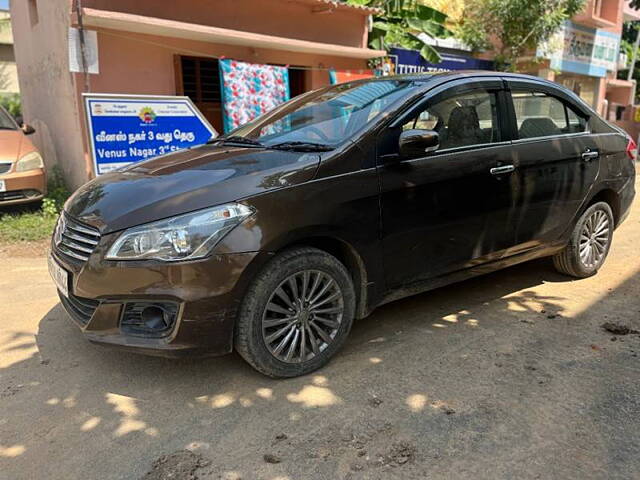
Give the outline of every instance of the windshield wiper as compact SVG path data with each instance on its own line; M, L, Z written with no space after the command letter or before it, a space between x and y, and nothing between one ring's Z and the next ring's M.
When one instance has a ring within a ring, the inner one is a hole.
M308 152L324 152L334 150L334 147L329 146L329 145L311 142L297 141L290 141L273 145L269 145L268 148L272 149L287 150L299 151Z
M246 146L261 147L265 147L262 143L252 139L244 137L238 136L231 136L227 137L222 137L210 139L206 144L233 144Z

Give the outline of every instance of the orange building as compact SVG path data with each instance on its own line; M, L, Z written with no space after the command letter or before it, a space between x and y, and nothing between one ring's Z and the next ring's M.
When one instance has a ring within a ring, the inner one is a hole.
M537 54L547 58L543 63L530 67L529 72L564 85L579 95L605 117L626 129L636 138L640 129L640 124L633 123L636 81L617 80L617 70L625 68L625 59L619 51L623 22L640 20L640 12L629 7L629 0L589 0L582 13L573 17L545 46L539 48Z

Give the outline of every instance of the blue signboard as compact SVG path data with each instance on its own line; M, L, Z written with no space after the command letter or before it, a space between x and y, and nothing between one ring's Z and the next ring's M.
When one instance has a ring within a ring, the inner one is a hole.
M550 68L564 72L569 72L592 76L605 77L608 71L615 71L620 48L620 35L600 29L596 29L566 21L563 25L546 44L541 45L537 52L537 56L550 58Z
M494 63L488 60L479 59L472 57L448 54L441 54L442 62L435 64L427 62L420 54L418 50L409 50L397 48L391 48L389 56L395 64L395 73L400 74L447 71L458 70L470 70L474 69L485 70L495 70Z
M162 96L138 96L99 94L84 94L88 132L96 176L130 164L204 143L217 134L215 130L206 120L188 97Z

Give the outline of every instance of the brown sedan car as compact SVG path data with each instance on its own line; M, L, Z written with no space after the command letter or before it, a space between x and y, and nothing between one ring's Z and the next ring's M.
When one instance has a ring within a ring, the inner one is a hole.
M556 270L579 279L596 274L606 260L616 227L627 217L634 194L636 144L629 136L604 120L569 89L535 77L493 72L466 72L377 78L337 85L302 95L261 117L205 145L136 164L102 176L80 188L66 204L53 237L50 267L63 305L90 341L138 352L168 356L229 353L234 348L258 371L277 378L301 375L323 366L344 344L354 319L365 317L381 304L535 258L552 257Z
M0 206L19 204L41 200L46 193L46 179L42 156L27 137L36 131L28 125L19 126L16 121L0 106Z

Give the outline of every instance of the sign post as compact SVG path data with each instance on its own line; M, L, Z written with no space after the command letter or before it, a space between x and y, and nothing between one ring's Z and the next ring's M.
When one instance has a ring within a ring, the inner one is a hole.
M99 175L137 162L205 143L218 134L188 97L131 95L97 94L83 94L89 140L93 161L95 174Z

